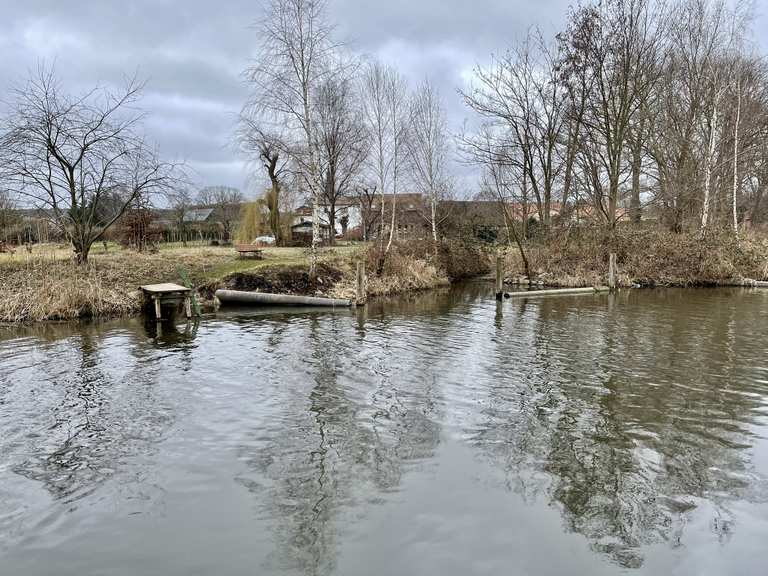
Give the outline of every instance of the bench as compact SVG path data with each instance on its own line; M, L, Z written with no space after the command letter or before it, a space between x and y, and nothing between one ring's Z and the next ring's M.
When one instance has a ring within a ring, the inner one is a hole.
M263 252L262 247L258 245L240 244L236 244L235 248L239 256L242 257L250 256L260 260L263 259Z

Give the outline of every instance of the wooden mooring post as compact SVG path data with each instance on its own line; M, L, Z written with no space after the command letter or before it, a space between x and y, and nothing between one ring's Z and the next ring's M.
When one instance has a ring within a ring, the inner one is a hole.
M365 268L365 262L360 261L357 263L356 280L356 304L361 305L365 304L367 300L366 273Z
M609 253L609 271L608 286L611 291L616 291L616 253Z
M504 298L504 282L503 259L503 254L497 254L496 263L496 289L495 291L496 299L500 301Z

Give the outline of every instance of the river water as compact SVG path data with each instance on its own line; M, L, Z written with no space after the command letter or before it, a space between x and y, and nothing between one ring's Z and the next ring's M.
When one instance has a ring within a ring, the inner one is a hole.
M0 573L4 576L334 574L531 574L764 575L768 569L768 290L661 290L495 302L489 285L472 285L371 305L364 311L310 312L225 312L193 326L163 326L162 334L138 320L0 329Z

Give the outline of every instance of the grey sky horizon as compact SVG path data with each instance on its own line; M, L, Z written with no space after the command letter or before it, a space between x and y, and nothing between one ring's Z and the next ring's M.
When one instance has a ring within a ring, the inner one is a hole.
M34 0L23 2L0 0L4 4L0 24L0 102L6 100L9 88L24 81L40 64L53 64L64 87L73 92L83 91L98 83L110 86L135 73L147 82L141 105L149 114L145 126L148 137L157 143L163 157L186 162L193 170L197 186L224 184L240 188L250 197L260 193L261 181L249 179L246 161L233 144L236 117L250 90L240 76L258 47L258 36L254 26L264 11L259 1L230 0L212 4L203 0L78 1ZM328 0L331 20L336 23L338 36L356 53L372 56L397 67L413 86L428 76L440 89L448 111L450 127L454 133L471 114L462 104L456 89L468 85L474 65L487 63L492 53L500 53L534 25L550 36L562 28L570 2L566 0L479 0L475 2L456 0L391 0L385 3L354 0ZM754 39L762 49L766 46L768 0L758 0L754 6ZM458 166L463 197L474 193L478 184L465 167Z

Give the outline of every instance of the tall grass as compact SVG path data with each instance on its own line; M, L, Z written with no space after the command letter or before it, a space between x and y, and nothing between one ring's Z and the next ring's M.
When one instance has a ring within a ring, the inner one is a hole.
M24 251L0 257L0 322L16 323L49 320L67 320L91 317L116 317L138 313L143 308L143 297L138 289L140 285L163 282L187 283L199 289L222 284L222 279L235 274L258 274L265 269L307 268L307 256L302 248L265 248L265 260L239 259L233 248L192 246L184 248L165 249L156 254L142 253L110 246L106 252L99 246L95 247L86 266L75 266L69 248L50 245L36 247L30 255ZM323 252L322 261L350 273L361 248L357 246L341 246ZM180 267L189 275L186 279L179 276Z
M529 257L533 274L549 284L565 286L587 286L605 283L608 272L608 257L611 252L617 253L620 283L624 285L634 284L668 286L688 286L725 284L747 278L761 280L768 279L768 238L762 235L743 233L738 240L730 230L713 231L705 235L697 233L676 234L659 228L638 228L627 226L611 231L595 228L582 229L551 237L529 247ZM522 263L516 251L507 254L507 269L513 275L524 273Z
M211 269L232 258L232 254L210 251L192 251L169 254L143 254L117 249L104 254L94 253L86 266L76 266L69 257L62 257L59 251L36 251L31 255L15 256L0 263L0 322L17 322L51 320L65 320L89 317L122 316L135 313L141 309L143 300L138 288L142 284L160 282L179 281L177 267L182 265L189 270L193 281L204 279Z
M448 285L453 281L482 274L489 270L489 257L475 244L467 244L460 242L443 242L437 245L430 241L409 240L395 243L384 260L384 266L380 275L376 273L380 259L379 247L375 245L370 246L366 253L367 285L367 295L372 296L384 296L413 291L424 290ZM351 298L355 296L355 273L351 270L334 289L332 295L336 297Z

